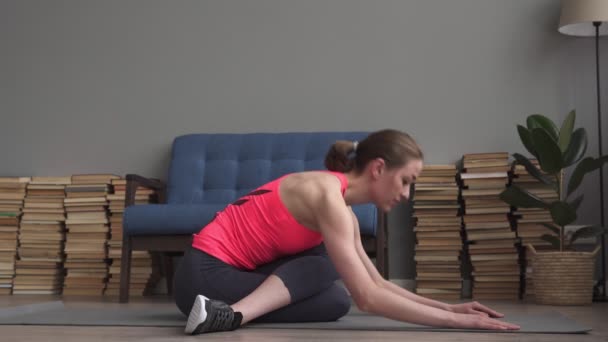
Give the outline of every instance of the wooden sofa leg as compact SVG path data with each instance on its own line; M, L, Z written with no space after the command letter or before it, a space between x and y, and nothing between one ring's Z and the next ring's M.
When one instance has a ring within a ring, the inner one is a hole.
M130 273L131 269L132 243L131 237L124 235L123 238L123 242L121 260L120 288L119 302L123 303L127 303L129 300Z
M163 266L166 279L167 292L168 296L173 294L173 260L172 255L168 253L164 253L162 257L163 262Z
M388 257L387 224L387 215L379 210L378 215L378 221L376 241L376 259L377 267L379 272L384 278L388 280L389 275L388 266Z

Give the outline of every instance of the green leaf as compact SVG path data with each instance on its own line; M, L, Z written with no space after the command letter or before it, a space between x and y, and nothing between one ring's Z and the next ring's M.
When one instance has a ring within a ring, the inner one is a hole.
M577 217L576 212L568 203L561 201L556 201L550 204L550 209L551 215L555 223L560 226L564 226L569 224L576 220Z
M567 197L578 188L586 174L595 170L608 161L608 156L603 156L599 158L588 157L584 158L576 167L571 176L568 184Z
M559 132L559 136L558 140L561 151L565 152L570 143L576 115L575 110L572 110L568 115L562 124Z
M547 234L543 234L541 237L541 239L550 243L556 249L560 249L560 239L556 236Z
M537 157L537 154L534 148L531 132L525 127L521 125L517 125L517 128L520 139L525 147L529 153L536 157Z
M585 196L581 194L580 196L579 196L571 202L569 203L572 208L576 211L577 211L584 197Z
M574 164L580 160L585 155L588 144L588 141L586 132L584 128L579 128L573 133L569 144L566 150L563 154L563 160L564 168Z
M525 208L541 208L546 209L550 206L541 199L535 195L530 193L514 184L504 190L499 196L501 200L513 206Z
M550 119L540 114L530 115L527 119L527 125L529 130L532 131L536 128L541 128L545 130L549 135L553 141L558 142L558 131L557 127L554 122Z
M606 233L607 232L606 228L599 226L587 226L581 228L576 231L575 231L570 240L570 243L572 243L578 239L581 238L596 237Z
M544 129L540 128L534 128L532 131L532 135L534 146L538 154L538 157L541 169L550 174L554 174L558 172L562 169L562 156L561 151L556 141L552 139L548 132Z
M556 185L551 178L544 175L542 173L529 159L518 153L513 154L513 156L516 160L516 162L524 166L527 172L538 180L545 184L554 186L555 187Z
M582 181L585 174L593 170L594 161L594 157L587 157L580 162L575 168L570 178L568 185L567 196L576 190Z
M561 234L560 233L560 229L554 225L549 223L541 223L541 225L545 226L547 228L557 235Z

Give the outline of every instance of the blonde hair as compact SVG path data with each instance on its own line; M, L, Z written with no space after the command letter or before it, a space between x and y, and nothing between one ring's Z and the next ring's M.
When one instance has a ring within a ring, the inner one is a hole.
M423 160L423 154L420 148L413 138L406 133L396 130L386 129L369 134L363 141L358 142L341 140L334 143L330 148L325 158L325 165L328 170L339 172L348 172L354 169L358 173L364 170L367 164L371 161L377 158L382 158L385 162L388 168L392 168L401 167L411 160Z

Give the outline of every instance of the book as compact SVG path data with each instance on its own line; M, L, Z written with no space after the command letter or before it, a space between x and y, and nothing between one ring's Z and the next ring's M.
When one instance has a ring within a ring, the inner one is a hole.
M508 178L508 172L480 172L478 173L464 173L460 174L460 178L463 179L503 179L507 180Z

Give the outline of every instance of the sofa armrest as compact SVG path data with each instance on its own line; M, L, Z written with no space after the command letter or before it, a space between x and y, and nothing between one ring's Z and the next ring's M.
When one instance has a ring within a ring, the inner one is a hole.
M127 183L126 187L125 204L125 208L134 205L135 201L136 190L139 186L154 189L157 193L158 199L158 203L165 203L166 199L166 185L160 180L156 179L148 178L135 174L127 174L126 177Z

